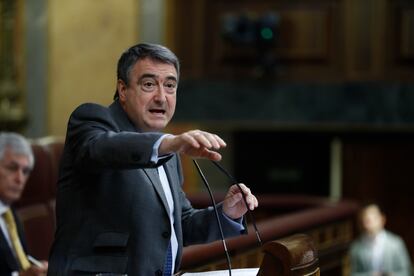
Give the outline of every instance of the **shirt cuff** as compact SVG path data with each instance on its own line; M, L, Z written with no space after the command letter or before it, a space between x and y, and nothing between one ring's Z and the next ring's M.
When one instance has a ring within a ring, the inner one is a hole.
M171 134L164 134L154 143L152 152L151 159L150 159L152 163L157 164L159 160L166 158L170 156L171 156L171 154L163 155L164 156L159 156L158 153L159 147L163 139L168 136L171 136Z
M233 219L229 217L223 212L222 211L222 215L225 220L231 225L231 227L241 232L242 232L246 229L245 228L243 224L243 215L242 217L237 219Z

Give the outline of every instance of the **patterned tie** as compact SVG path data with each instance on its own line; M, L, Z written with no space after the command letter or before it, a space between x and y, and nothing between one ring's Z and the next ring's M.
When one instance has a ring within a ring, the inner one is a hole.
M167 255L164 266L164 272L163 276L171 276L172 274L172 256L171 241L167 249Z
M23 271L28 269L30 266L30 264L25 253L24 252L19 239L15 222L11 209L8 209L3 215L4 220L6 224L9 234L12 245L17 259L20 266Z

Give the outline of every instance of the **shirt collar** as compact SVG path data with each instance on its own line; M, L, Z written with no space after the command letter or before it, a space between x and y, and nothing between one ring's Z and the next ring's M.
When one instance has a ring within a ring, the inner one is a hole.
M382 241L384 240L386 236L386 231L384 230L380 230L382 231L378 233L376 237L376 238L378 241Z
M0 216L4 214L10 207L10 206L3 203L4 202L0 200Z
M370 243L376 243L381 242L385 239L386 235L386 231L384 229L379 232L373 237L366 234L364 234L364 238L365 242Z

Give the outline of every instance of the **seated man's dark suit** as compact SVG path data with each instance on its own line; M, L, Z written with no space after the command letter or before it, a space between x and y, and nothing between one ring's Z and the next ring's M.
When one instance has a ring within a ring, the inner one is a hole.
M115 273L133 275L161 275L171 234L167 203L158 175L156 167L162 165L168 177L174 201L174 227L178 241L178 251L175 267L179 268L183 246L187 245L212 241L220 238L212 208L200 210L193 209L182 190L183 179L179 156L174 154L155 163L151 159L154 144L163 135L159 133L142 133L133 126L117 100L109 108L93 104L84 104L77 108L70 117L58 183L57 202L57 230L49 261L49 275L94 275L98 273ZM222 217L223 226L226 237L241 234Z

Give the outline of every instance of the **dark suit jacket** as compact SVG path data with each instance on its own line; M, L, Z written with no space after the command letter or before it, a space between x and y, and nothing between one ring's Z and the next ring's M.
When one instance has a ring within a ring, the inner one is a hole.
M100 273L126 273L130 275L162 275L162 270L171 233L167 202L156 169L158 165L163 165L169 180L174 201L175 230L178 240L178 253L175 270L179 267L183 245L209 242L220 238L212 208L201 210L194 210L182 190L182 173L178 154L154 164L150 159L154 143L161 137L162 133L140 133L129 120L117 100L108 108L93 104L83 104L73 112L69 120L65 146L61 164L56 202L57 214L57 228L54 242L49 260L49 275L84 275ZM222 219L226 237L241 234Z
M14 271L19 271L19 265L11 249L8 244L3 232L0 229L0 275L10 275ZM27 252L27 250L25 238L23 228L13 209L13 212L20 241L25 252Z

